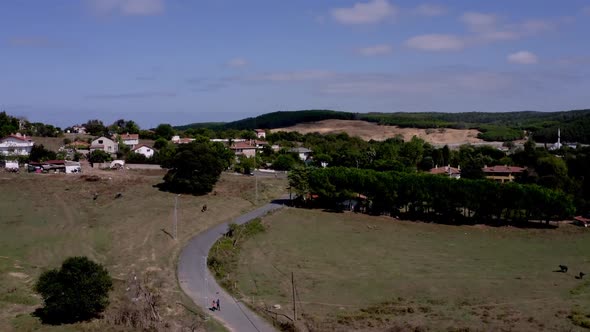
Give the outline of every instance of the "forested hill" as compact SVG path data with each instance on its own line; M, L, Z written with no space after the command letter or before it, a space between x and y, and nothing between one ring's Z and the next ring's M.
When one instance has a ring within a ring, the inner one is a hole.
M197 123L175 127L176 129L185 130L191 128L200 128L219 129L223 130L232 129L242 130L249 129L269 129L287 127L301 123L312 122L330 119L340 119L351 120L358 119L357 114L353 113L325 110L302 110L300 111L281 111L264 114L256 117L252 117L236 121L225 123Z
M554 112L539 112L529 111L494 113L476 112L454 113L406 113L402 112L390 113L355 113L325 110L279 111L226 123L197 123L176 127L176 129L185 130L191 128L208 128L214 130L236 129L240 130L261 128L268 129L287 127L301 123L312 122L330 119L361 120L378 123L384 125L394 125L402 127L429 128L473 128L482 131L481 138L487 140L507 141L522 138L524 131L532 132L534 139L540 142L555 142L557 138L557 128L561 128L562 140L568 142L590 143L590 109Z

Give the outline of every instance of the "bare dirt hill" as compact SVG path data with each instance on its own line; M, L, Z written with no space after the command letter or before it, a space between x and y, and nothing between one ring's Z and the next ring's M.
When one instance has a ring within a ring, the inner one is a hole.
M289 127L273 129L271 132L284 131L295 131L304 134L316 132L323 134L342 133L344 132L351 136L358 136L365 140L375 140L380 141L395 137L397 135L402 135L405 141L410 140L414 135L432 144L453 144L480 143L484 141L476 137L480 132L474 129L452 129L446 128L432 129L402 128L395 126L388 126L357 120L324 120L318 122L304 123Z

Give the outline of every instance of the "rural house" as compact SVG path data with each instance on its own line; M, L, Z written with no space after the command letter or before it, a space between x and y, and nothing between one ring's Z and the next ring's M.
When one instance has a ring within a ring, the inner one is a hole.
M118 144L112 140L103 136L93 140L90 146L90 152L94 151L95 150L101 150L106 152L110 154L114 154L118 152Z
M124 134L120 134L122 135L114 134L113 136L113 140L117 142L120 137L121 142L126 145L131 147L132 149L137 145L139 144L139 134L131 134L128 133Z
M144 144L143 144L136 147L132 150L135 153L140 154L146 157L147 158L151 158L154 154L155 150L151 147L148 146Z
M195 140L194 138L180 138L180 136L176 135L171 138L171 142L174 144L187 144Z
M503 183L506 182L510 182L514 181L516 176L518 176L524 172L526 168L514 166L498 165L497 166L485 167L482 169L486 178Z
M249 158L254 157L256 154L256 150L259 148L254 144L251 143L253 142L234 142L230 147L230 148L234 153L237 157L238 156L242 155Z
M29 138L24 135L18 133L16 134L10 135L0 139L0 155L7 156L24 156L29 155L32 149L34 142Z
M450 165L443 167L434 166L436 167L431 169L430 169L429 173L432 174L436 174L445 175L451 178L459 179L461 176L461 171L460 166L456 168L452 167Z
M266 137L266 131L263 129L255 129L256 137L259 138L265 139Z
M308 149L304 147L296 147L298 148L293 148L289 150L289 152L294 153L296 153L301 160L304 161L305 161L311 156L312 150Z

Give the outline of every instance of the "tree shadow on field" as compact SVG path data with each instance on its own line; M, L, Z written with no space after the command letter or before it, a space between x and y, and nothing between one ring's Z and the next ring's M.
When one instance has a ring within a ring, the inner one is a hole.
M34 310L34 312L30 315L39 319L43 325L58 325L71 324L79 322L88 321L94 318L100 317L99 315L86 317L80 317L76 318L68 313L50 313L45 307L41 307Z

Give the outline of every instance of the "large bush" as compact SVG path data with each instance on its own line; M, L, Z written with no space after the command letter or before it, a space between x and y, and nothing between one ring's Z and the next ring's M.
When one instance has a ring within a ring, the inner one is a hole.
M53 269L42 273L34 288L41 296L45 305L36 312L43 322L53 324L70 323L87 320L98 316L108 305L108 294L112 287L112 280L107 271L103 266L92 261L85 257L70 257L63 262L60 269Z

